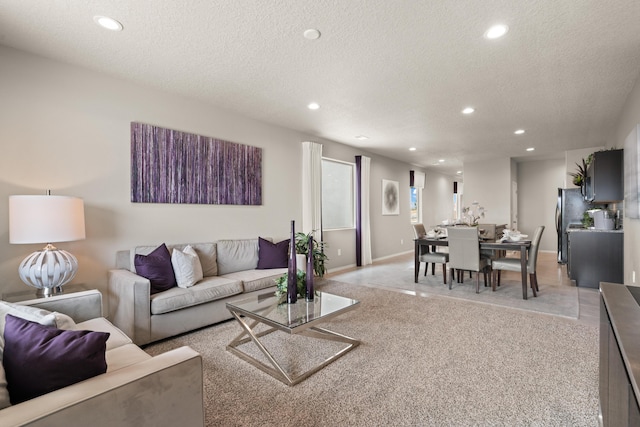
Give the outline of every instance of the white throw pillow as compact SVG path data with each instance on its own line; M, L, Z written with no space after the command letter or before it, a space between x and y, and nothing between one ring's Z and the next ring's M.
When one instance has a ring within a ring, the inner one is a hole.
M64 314L55 312L51 312L39 308L0 301L0 410L11 405L7 386L7 382L2 360L4 345L4 331L6 314L10 314L27 320L37 322L42 325L55 327L59 329L66 329L71 330L75 328L75 323L72 318Z
M175 248L173 250L171 260L178 287L185 288L191 287L199 281L203 279L203 270L198 256L192 246L188 245L181 251Z

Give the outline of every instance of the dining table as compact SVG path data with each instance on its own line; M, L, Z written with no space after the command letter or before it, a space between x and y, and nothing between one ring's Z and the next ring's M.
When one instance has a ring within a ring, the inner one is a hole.
M479 244L481 249L497 251L518 251L520 255L522 282L523 299L528 299L527 274L527 258L528 250L531 245L531 240L506 241L494 240L489 240L480 238ZM422 247L426 247L430 250L435 247L440 246L448 246L448 241L446 236L434 237L425 237L415 239L415 267L414 271L415 277L415 283L418 283L419 269L419 257ZM532 286L533 297L537 297L535 286Z

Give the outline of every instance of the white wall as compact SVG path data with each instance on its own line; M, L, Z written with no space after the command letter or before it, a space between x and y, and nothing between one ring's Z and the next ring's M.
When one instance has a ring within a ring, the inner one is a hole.
M640 220L627 218L625 216L624 221L624 280L625 284L632 284L632 272L635 271L636 275L636 285L640 285ZM615 128L610 139L607 143L607 148L624 148L624 141L631 131L633 127L640 123L640 75L632 91L628 97L621 114L618 124Z
M486 223L509 224L511 216L511 179L512 175L511 168L511 159L507 158L503 158L485 161L464 162L464 189L463 206L467 207L471 205L474 201L478 201L486 210L485 218L481 222Z
M555 226L555 210L557 203L557 188L563 188L565 169L565 162L560 158L559 160L543 160L518 163L518 197L519 229L524 233L532 237L536 228L541 225L545 226L540 245L540 251L557 252L557 234Z
M115 265L115 251L143 244L149 244L211 241L223 238L288 237L289 220L301 221L300 179L301 141L312 140L325 144L325 154L338 158L348 153L352 162L355 154L367 154L336 143L236 115L206 104L0 46L0 139L3 151L0 161L0 278L0 292L21 291L27 287L18 278L17 268L22 258L45 245L12 245L8 243L8 196L14 194L42 194L49 188L53 194L78 196L85 200L86 240L57 245L78 257L80 268L75 281L106 291L107 270ZM130 124L133 120L263 148L263 204L259 206L140 204L130 202ZM378 186L381 177L400 181L402 189L408 187L409 165L370 155L372 159L372 213L374 257L382 257L413 248L407 241L413 234L409 227L408 194L401 191L401 216L381 218ZM330 256L329 269L348 264L354 243L352 238L345 258ZM404 236L404 247L399 241ZM329 247L335 247L329 238Z
M453 219L453 183L456 178L431 170L426 170L425 187L423 191L423 222L427 228L430 226L440 225L443 220L449 220Z

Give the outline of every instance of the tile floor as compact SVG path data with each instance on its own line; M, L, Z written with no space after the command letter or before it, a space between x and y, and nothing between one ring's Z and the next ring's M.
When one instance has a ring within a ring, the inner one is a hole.
M373 266L368 266L357 268L351 268L328 273L325 278L340 281L342 277L352 283L359 278L366 283L379 283L371 286L387 287L383 284L386 276L389 284L388 288L416 291L417 287L413 280L413 253L398 256L375 262ZM542 293L545 285L568 287L575 287L574 282L569 279L567 275L566 265L557 264L555 252L540 252L537 266L538 282ZM599 326L599 293L597 289L577 287L578 307L578 317L575 321L595 326ZM503 272L502 279L520 283L520 273ZM436 276L438 281L442 281L442 272L441 267L436 269ZM514 307L522 304L522 300L514 301ZM377 277L375 281L370 280L373 274ZM388 271L388 276L383 272Z

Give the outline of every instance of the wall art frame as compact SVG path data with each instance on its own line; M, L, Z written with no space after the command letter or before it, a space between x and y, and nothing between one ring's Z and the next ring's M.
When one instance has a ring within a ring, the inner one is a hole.
M385 179L382 179L382 215L399 215L399 185L398 181L394 181Z
M262 148L255 147L186 132L135 122L131 122L131 202L138 203L217 204L224 205L262 205Z

